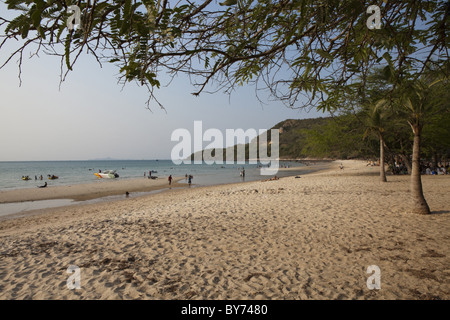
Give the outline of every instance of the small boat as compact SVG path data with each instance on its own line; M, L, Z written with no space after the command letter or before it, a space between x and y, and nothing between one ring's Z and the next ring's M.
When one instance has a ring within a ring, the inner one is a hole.
M94 173L95 176L99 178L108 178L112 179L114 178L118 178L119 176L116 172L116 170L107 170L103 172Z

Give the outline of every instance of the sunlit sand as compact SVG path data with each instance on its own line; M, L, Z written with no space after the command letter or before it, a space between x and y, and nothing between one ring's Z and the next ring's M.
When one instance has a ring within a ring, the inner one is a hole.
M450 208L448 202L450 176L423 176L424 193L434 214L426 216L409 214L409 176L388 176L388 183L381 183L376 173L379 167L367 167L364 161L336 161L328 169L316 173L264 182L260 181L210 187L174 189L158 194L112 202L45 210L37 215L0 221L1 258L0 263L0 298L5 299L339 299L449 299L450 231ZM67 288L68 268L71 264L80 267L81 289ZM369 289L367 268L374 265L380 268L380 289ZM343 162L344 170L338 167Z

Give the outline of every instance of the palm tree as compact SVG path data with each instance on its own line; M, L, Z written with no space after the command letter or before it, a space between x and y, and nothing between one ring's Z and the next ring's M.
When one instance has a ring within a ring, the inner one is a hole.
M364 112L365 116L365 124L367 128L364 134L364 139L371 133L376 135L379 140L380 146L380 179L383 183L387 181L385 172L384 151L385 141L384 143L385 121L388 116L388 109L383 108L383 104L384 100L383 100L376 104L369 104L366 111Z
M443 112L444 108L448 108L448 101L445 97L446 95L448 99L448 91L443 84L444 78L437 78L438 73L425 75L414 81L407 81L403 84L402 93L399 100L400 103L398 111L403 114L411 128L414 136L413 145L411 182L410 189L412 197L412 212L420 214L430 214L430 209L423 194L420 163L421 145L421 137L423 128L426 122L427 117L435 113Z
M420 214L430 214L430 209L423 194L420 163L421 145L421 137L423 128L427 120L431 115L442 112L448 107L449 96L448 83L448 72L444 71L447 66L446 64L441 70L429 70L419 78L415 79L413 78L393 79L391 72L386 72L385 76L385 80L391 83L396 83L389 96L379 100L377 106L384 106L384 108L393 110L401 119L405 119L411 128L414 138L413 142L412 165L410 185L410 190L412 198L412 212ZM386 67L384 71L390 71Z
M365 93L361 98L361 104L363 107L363 123L367 129L366 130L363 137L365 138L370 134L375 135L379 141L380 147L380 178L381 182L387 182L385 170L385 158L384 154L385 148L385 133L389 121L392 121L392 111L388 108L389 102L386 97L392 88L392 85L386 76L386 71L382 68L374 68L365 80L361 79L360 85L365 86Z

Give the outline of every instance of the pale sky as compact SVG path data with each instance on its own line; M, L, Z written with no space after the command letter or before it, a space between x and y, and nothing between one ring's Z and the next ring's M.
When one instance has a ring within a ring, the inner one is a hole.
M150 111L145 108L148 97L147 89L130 82L124 89L117 82L118 67L105 63L101 69L94 57L84 54L79 60L59 91L60 60L56 57L47 56L43 53L31 59L24 55L22 70L22 86L19 88L17 57L0 71L0 161L63 160L81 160L110 157L118 159L170 159L171 150L178 143L171 141L171 133L178 128L186 128L193 133L194 120L203 120L203 131L210 128L216 128L223 131L225 136L225 129L268 129L279 122L288 119L313 118L327 116L321 112L293 110L288 108L280 102L268 102L264 106L257 100L254 86L240 88L230 96L222 93L209 94L205 93L198 98L190 94L194 91L187 78L180 77L168 87L156 91L156 95L167 111L161 110L154 102ZM4 61L12 47L12 41L7 50L0 50L0 64ZM4 12L6 6L0 2L0 12ZM209 142L204 142L204 148Z

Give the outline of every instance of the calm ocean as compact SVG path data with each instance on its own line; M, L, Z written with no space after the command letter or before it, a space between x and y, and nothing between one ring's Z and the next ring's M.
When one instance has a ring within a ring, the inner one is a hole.
M217 164L211 165L201 164L197 165L191 164L176 165L170 160L108 160L106 161L38 161L16 162L0 162L0 190L7 190L21 188L34 188L46 182L51 186L66 185L95 182L100 180L94 176L94 172L109 170L116 170L119 175L119 179L144 178L144 172L148 175L149 170L158 171L152 175L166 179L170 174L174 177L189 175L194 176L193 183L197 185L209 185L241 182L240 169L245 168L245 181L251 181L270 178L271 176L260 176L260 170L256 164ZM302 164L295 162L280 162L280 166L302 166ZM293 171L287 172L279 171L276 176L280 177L297 174ZM49 180L47 175L54 175L60 177L55 180ZM28 176L32 179L27 181L22 180L22 176ZM42 174L43 180L38 179Z

